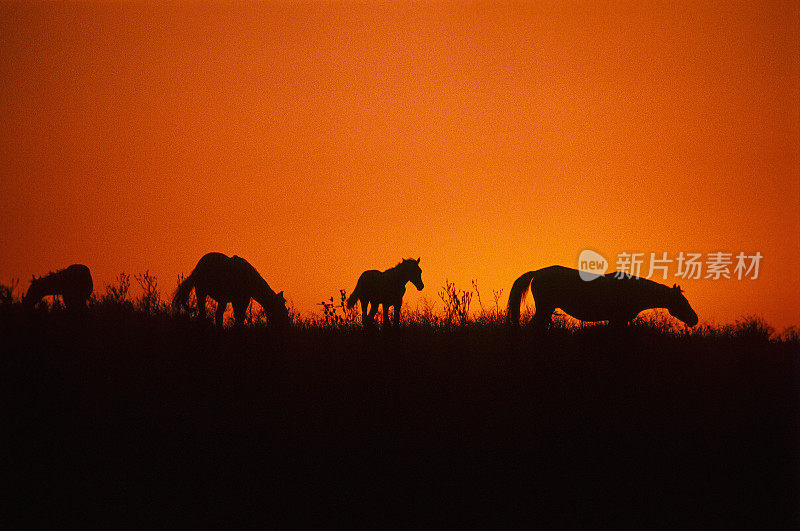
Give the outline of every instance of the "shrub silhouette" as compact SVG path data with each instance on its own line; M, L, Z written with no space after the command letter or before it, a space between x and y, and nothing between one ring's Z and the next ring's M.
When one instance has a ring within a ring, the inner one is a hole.
M444 320L447 326L451 326L455 322L462 325L467 323L470 315L469 310L473 295L472 291L466 290L456 289L455 284L446 279L442 290L437 293L444 304Z
M157 288L157 278L149 273L149 269L143 273L135 274L134 278L141 288L143 293L135 303L138 310L147 314L155 314L167 311L167 305L161 300L159 292Z
M10 284L7 285L0 283L0 306L6 306L14 304L20 302L20 298L13 295L19 285L19 279L12 279Z
M476 320L481 323L485 324L496 323L501 323L505 318L505 311L499 302L502 296L503 289L492 291L494 306L488 310L484 306L481 298L477 280L473 279L471 282L480 310Z
M347 301L348 297L346 289L340 289L338 300L331 296L327 301L323 301L317 304L322 307L322 319L319 325L334 328L350 328L360 323L359 320L358 312L354 306L348 306Z
M119 308L132 309L134 305L128 299L128 294L130 287L130 275L122 271L111 284L106 285L105 289L106 293L100 298L100 304L106 306L111 306Z
M292 315L296 325L285 337L260 323L256 309L249 327L223 330L161 311L157 285L147 272L135 276L143 294L130 294L129 277L121 274L92 305L86 319L71 319L67 312L24 312L18 302L0 304L3 373L12 419L8 433L6 459L24 464L34 490L19 489L10 495L49 506L70 506L79 516L117 509L120 498L144 509L155 499L173 504L203 500L203 510L236 514L350 511L368 518L365 508L415 518L424 507L447 519L490 511L493 524L552 521L562 527L605 519L620 524L742 524L778 528L791 527L796 500L792 463L796 456L798 330L774 334L763 319L747 317L732 325L703 325L689 331L669 326L664 314L648 311L623 330L582 323L557 313L547 336L537 336L529 326L510 334L496 309L478 308L474 314L438 311L426 300L405 312L403 325L389 334L364 334L340 308L347 292L327 300L329 316ZM445 290L462 310L463 290L448 282ZM472 285L473 304L480 298L476 283ZM457 486L457 497L443 497Z

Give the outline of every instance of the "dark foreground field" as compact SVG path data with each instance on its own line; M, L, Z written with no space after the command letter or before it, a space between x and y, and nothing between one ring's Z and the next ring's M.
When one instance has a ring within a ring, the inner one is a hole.
M772 528L798 525L798 342L768 340L756 333L678 336L640 327L616 333L604 328L563 331L537 339L527 328L512 336L497 326L411 327L381 336L309 326L280 337L262 327L220 331L183 318L149 317L133 312L94 312L79 321L59 312L32 316L14 310L0 318L6 442L12 496L9 522L170 524L179 521L204 524L291 521L455 525L464 523L542 525L709 524Z

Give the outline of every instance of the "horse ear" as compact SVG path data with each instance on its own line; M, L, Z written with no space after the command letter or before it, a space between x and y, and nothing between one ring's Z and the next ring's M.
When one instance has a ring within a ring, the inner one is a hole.
M419 264L421 257L418 257L416 260L417 264Z
M672 288L674 289L678 288L677 284L673 284Z
M284 292L282 291L276 294L283 299L285 303L285 301Z

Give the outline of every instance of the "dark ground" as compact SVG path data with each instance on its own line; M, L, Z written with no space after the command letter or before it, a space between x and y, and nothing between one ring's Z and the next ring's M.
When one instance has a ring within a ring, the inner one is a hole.
M76 320L62 313L28 315L8 311L0 320L8 467L12 493L8 524L128 524L295 522L458 525L471 524L542 526L715 525L771 529L798 526L798 343L768 342L758 337L680 337L638 327L617 333L603 327L536 338L527 328L512 336L498 327L406 328L384 336L313 328L278 337L267 328L219 331L187 320L108 312Z

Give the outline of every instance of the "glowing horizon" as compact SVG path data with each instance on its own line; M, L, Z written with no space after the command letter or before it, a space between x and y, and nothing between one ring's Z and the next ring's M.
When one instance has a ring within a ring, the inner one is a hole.
M703 322L726 322L754 313L779 329L800 323L800 138L800 6L795 2L717 6L585 4L540 6L513 4L356 5L280 4L173 5L92 2L68 4L0 4L2 133L0 156L0 283L20 277L23 292L30 276L81 262L91 267L97 293L121 271L154 273L165 299L181 273L188 274L203 254L214 251L243 256L302 312L316 311L318 302L353 288L362 270L391 268L403 257L421 257L425 291L408 286L407 304L413 308L422 296L434 302L446 278L465 290L477 278L484 303L524 272L555 264L577 267L580 252L590 248L614 262L619 253L742 253L762 255L758 280L653 278L657 283L680 284Z

